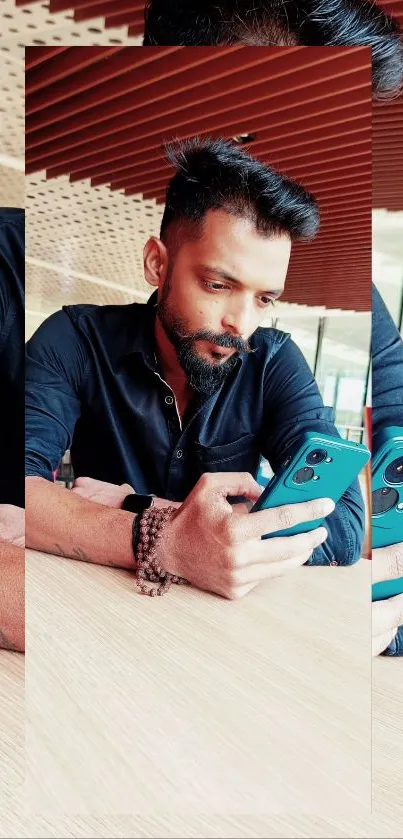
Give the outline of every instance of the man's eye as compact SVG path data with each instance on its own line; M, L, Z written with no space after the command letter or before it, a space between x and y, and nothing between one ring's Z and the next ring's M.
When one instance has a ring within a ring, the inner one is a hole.
M266 296L262 296L260 299L265 306L273 305L274 306L275 301L273 298Z
M214 291L218 291L226 288L226 286L220 283L212 281L203 281L205 286L209 289Z

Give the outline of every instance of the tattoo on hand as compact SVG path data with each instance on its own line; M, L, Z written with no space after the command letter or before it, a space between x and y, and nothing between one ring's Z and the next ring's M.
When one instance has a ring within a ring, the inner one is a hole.
M13 643L8 640L1 630L0 631L0 648L9 651L13 651L17 653L18 649Z

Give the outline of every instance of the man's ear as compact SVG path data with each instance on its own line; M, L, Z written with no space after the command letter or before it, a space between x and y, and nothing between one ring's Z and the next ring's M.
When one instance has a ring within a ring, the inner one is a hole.
M154 287L160 287L164 280L168 263L168 256L166 247L159 238L152 236L145 245L143 253L144 257L144 275L147 282Z

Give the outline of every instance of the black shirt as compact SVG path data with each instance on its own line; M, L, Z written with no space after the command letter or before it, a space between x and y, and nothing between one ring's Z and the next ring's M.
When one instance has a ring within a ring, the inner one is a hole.
M259 328L250 340L255 352L240 356L234 369L213 396L206 399L196 398L181 427L172 391L162 378L156 361L154 331L156 296L155 292L146 305L107 306L81 305L65 307L42 324L27 345L26 390L26 473L51 480L65 450L70 447L75 477L87 476L119 484L127 481L138 492L155 494L166 499L183 501L203 472L228 471L248 471L255 476L261 456L266 457L275 471L291 443L305 430L318 431L339 436L333 422L333 410L324 406L316 382L302 354L288 335L275 329ZM327 521L329 537L326 543L315 551L314 561L321 564L336 562L347 564L359 558L363 535L363 501L356 481L345 494Z
M373 431L375 436L384 426L398 426L403 427L403 341L377 289L373 285L372 294L372 379Z
M0 502L24 507L24 211L19 209L0 208L0 418Z

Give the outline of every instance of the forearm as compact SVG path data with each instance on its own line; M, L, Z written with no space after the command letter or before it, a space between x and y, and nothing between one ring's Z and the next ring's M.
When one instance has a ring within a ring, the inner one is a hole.
M355 481L353 485L349 488L337 504L333 513L325 520L324 525L328 531L328 538L324 543L314 550L312 557L307 564L312 565L327 565L331 564L344 565L350 565L354 563L360 558L364 540L365 520L364 504L358 481Z
M25 571L24 549L6 542L0 542L0 648L16 651L24 651L25 643L24 609L25 593Z
M135 564L132 547L132 529L134 514L120 509L116 509L88 500L57 484L53 484L42 478L28 477L26 481L26 546L33 549L94 563L133 570Z

